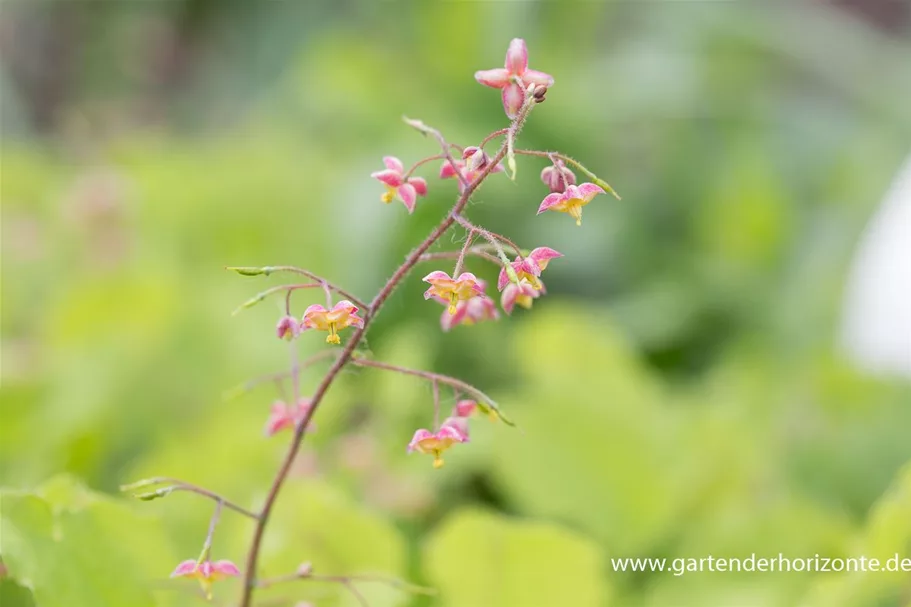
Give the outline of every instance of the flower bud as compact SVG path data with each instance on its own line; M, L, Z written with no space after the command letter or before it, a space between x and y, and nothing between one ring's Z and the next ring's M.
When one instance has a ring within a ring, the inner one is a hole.
M300 564L296 571L296 576L303 578L310 577L313 572L313 565L308 561Z
M465 162L467 170L472 172L480 170L486 167L489 161L488 155L480 148L476 146L469 146L464 149L462 157Z
M279 339L285 339L289 341L298 336L300 332L300 323L293 317L285 315L280 319L276 327L276 334Z
M567 187L576 183L576 178L573 172L560 161L558 159L553 166L545 167L541 173L541 179L543 183L547 185L552 193L563 193Z
M537 103L541 103L545 100L545 96L548 90L546 86L541 85L537 85L534 89L532 93Z

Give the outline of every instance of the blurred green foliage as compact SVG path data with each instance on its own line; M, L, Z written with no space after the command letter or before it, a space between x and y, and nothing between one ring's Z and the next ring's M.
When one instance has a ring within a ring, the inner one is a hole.
M321 574L381 574L435 587L437 596L412 595L379 582L357 585L370 605L717 607L907 607L911 590L907 574L614 573L611 557L791 556L911 556L911 390L906 379L869 377L836 348L842 286L857 237L908 149L911 126L908 29L886 33L825 3L766 5L746 3L270 3L266 11L241 2L9 3L11 30L2 64L3 395L0 452L0 497L0 603L6 606L185 605L193 602L194 582L165 579L179 561L198 555L213 505L186 492L145 504L114 497L119 484L161 474L187 479L253 508L261 504L286 443L260 436L275 391L267 384L227 402L219 395L247 378L288 368L287 346L273 337L278 299L230 317L234 307L282 278L243 278L224 271L224 265L304 265L368 299L452 203L456 184L434 180L414 215L379 202L380 186L368 177L386 153L410 163L437 150L399 121L402 114L420 118L466 146L505 124L497 93L472 82L473 70L498 66L511 36L528 39L532 67L554 74L557 83L522 134L521 147L563 150L615 185L624 201L598 199L588 207L582 230L562 215L533 216L544 193L536 160L521 157L517 184L495 175L468 210L471 219L528 247L547 245L566 253L545 272L549 294L511 319L439 333L439 307L423 302L419 268L395 293L368 338L375 358L461 377L494 396L521 429L474 421L471 444L453 449L442 472L403 451L414 430L432 423L431 390L419 381L370 369L347 370L328 394L268 530L260 573L279 577L309 560ZM340 585L300 582L265 590L262 603L357 607L357 598ZM249 521L224 512L212 555L242 563L251 533ZM218 582L215 604L232 604L239 582ZM321 337L304 335L301 356L323 349ZM323 366L303 377L304 394L318 383ZM491 281L495 270L472 260L468 268ZM300 292L295 312L320 298Z

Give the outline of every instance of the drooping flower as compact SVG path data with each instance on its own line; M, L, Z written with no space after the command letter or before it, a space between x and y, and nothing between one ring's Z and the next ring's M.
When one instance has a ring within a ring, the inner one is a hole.
M523 279L518 284L509 282L503 290L501 297L501 305L503 309L507 314L511 314L515 306L518 305L526 309L531 309L534 300L547 292L542 281L538 281L539 288L534 288L528 281Z
M551 166L545 167L542 171L540 177L544 184L547 185L552 193L563 193L568 186L577 184L575 175L570 169L566 167L563 161L558 158L556 158Z
M562 257L563 255L555 250L548 247L538 247L531 251L527 257L513 261L510 264L516 275L519 282L524 279L534 288L540 290L542 287L538 278L548 264L551 259ZM499 274L497 287L501 292L510 280L505 268L504 267Z
M481 164L476 168L472 168L472 165L478 162L478 158L473 156L469 156L467 161L455 159L454 165L447 160L443 161L439 174L440 179L456 178L460 172L464 178L464 182L471 183L484 169L489 162L489 158L487 159L481 158ZM502 172L505 170L502 164L498 164L489 173L497 173ZM463 191L465 186L463 180L459 179L459 192ZM481 150L481 154L486 157L485 153ZM468 147L466 152L472 148Z
M292 407L280 400L275 401L272 406L264 430L264 434L268 437L282 430L295 428L307 414L310 408L310 399L300 399L298 403L297 407Z
M404 175L405 171L404 166L398 158L391 156L386 156L382 159L387 169L371 173L371 177L379 180L385 184L386 192L381 196L381 200L388 204L396 197L403 202L409 213L414 211L417 194L424 197L427 193L427 182L421 177L409 177L406 181Z
M434 459L433 468L441 468L444 464L442 453L456 443L468 442L469 438L455 423L444 423L436 433L423 429L417 430L408 446L408 452L417 451L421 453L433 455Z
M482 403L472 400L461 400L456 405L454 409L455 418L449 418L449 420L462 418L461 419L465 420L476 414L485 415L492 421L497 421L499 418L496 412L490 407ZM467 429L467 420L463 422Z
M457 310L457 305L459 301L470 299L479 295L483 295L483 289L479 280L475 275L469 272L464 272L456 278L452 278L445 272L437 270L424 277L423 281L432 285L424 293L424 299L434 298L440 301L447 302L449 314L454 315Z
M486 320L497 320L499 316L495 302L489 297L485 295L479 295L466 300L462 300L457 303L455 313L451 313L447 310L442 313L440 320L442 331L447 332L459 324L470 325ZM447 304L443 299L436 299L442 303Z
M341 300L329 311L321 305L315 304L308 307L304 312L301 326L302 330L314 329L329 332L325 342L332 344L340 344L340 338L337 332L349 326L363 328L363 319L356 315L358 308L348 300Z
M504 109L508 117L514 118L521 107L525 97L525 90L532 84L550 88L554 82L553 76L536 70L528 69L528 52L526 44L523 39L516 38L511 41L506 54L505 67L479 71L475 72L475 79L483 85L493 88L502 89L502 98Z
M211 590L211 586L213 582L229 577L239 576L240 572L237 566L232 562L228 560L221 560L214 562L207 560L201 562L193 560L185 560L178 565L172 573L170 577L185 577L198 579L207 599L211 600L212 596Z
M285 315L278 321L276 328L276 334L279 339L291 340L298 336L301 330L300 323L297 319L289 315Z
M582 207L588 204L596 195L606 193L601 187L591 183L583 183L578 186L569 185L563 193L552 193L545 197L538 209L538 214L550 210L567 213L576 220L576 224L581 226L582 218Z

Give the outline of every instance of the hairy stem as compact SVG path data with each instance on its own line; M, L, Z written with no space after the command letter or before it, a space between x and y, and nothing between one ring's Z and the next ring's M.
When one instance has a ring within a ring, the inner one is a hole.
M605 181L599 177L576 160L562 153L533 150L515 149L515 154L547 158L553 161L554 157L558 158L565 163L570 164L587 176L596 184L615 197L616 199L621 200L621 198L613 188Z
M341 354L335 361L316 389L311 399L311 405L296 428L287 452L274 478L260 513L245 563L243 592L239 607L250 607L256 584L256 575L259 555L266 527L272 510L301 446L306 430L329 388L343 368L349 362L370 325L385 302L400 283L432 245L436 243L455 222L455 216L459 215L466 206L471 196L506 154L506 146L502 145L494 158L474 180L466 185L452 209L436 228L410 253L402 264L389 279L371 303L365 316L363 325L350 337ZM535 103L533 97L527 96L524 104L510 128L515 133L527 117ZM450 161L449 146L438 131L425 126L417 121L408 121L413 127L417 123L424 127L423 132L432 134L437 138Z
M462 255L462 251L444 251L442 252L437 252L424 254L420 261L427 261L447 259L457 259ZM472 247L465 251L465 256L475 256L502 267L502 261L493 255L477 248Z

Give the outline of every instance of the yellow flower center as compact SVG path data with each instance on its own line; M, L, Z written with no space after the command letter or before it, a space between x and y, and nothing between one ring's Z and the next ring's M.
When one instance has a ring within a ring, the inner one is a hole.
M389 186L385 186L387 187L387 191L381 195L381 201L387 204L392 202L396 193L396 188Z
M329 334L326 339L326 343L338 345L340 344L340 338L337 333L336 324L335 322L328 323Z
M581 227L582 221L582 205L577 203L573 204L569 204L567 209L567 213L576 220L576 225Z
M441 456L441 450L434 450L433 453L434 457L433 466L436 470L444 466L444 461Z
M454 315L457 310L457 304L459 300L458 293L452 292L450 296L450 303L448 309L449 315Z

